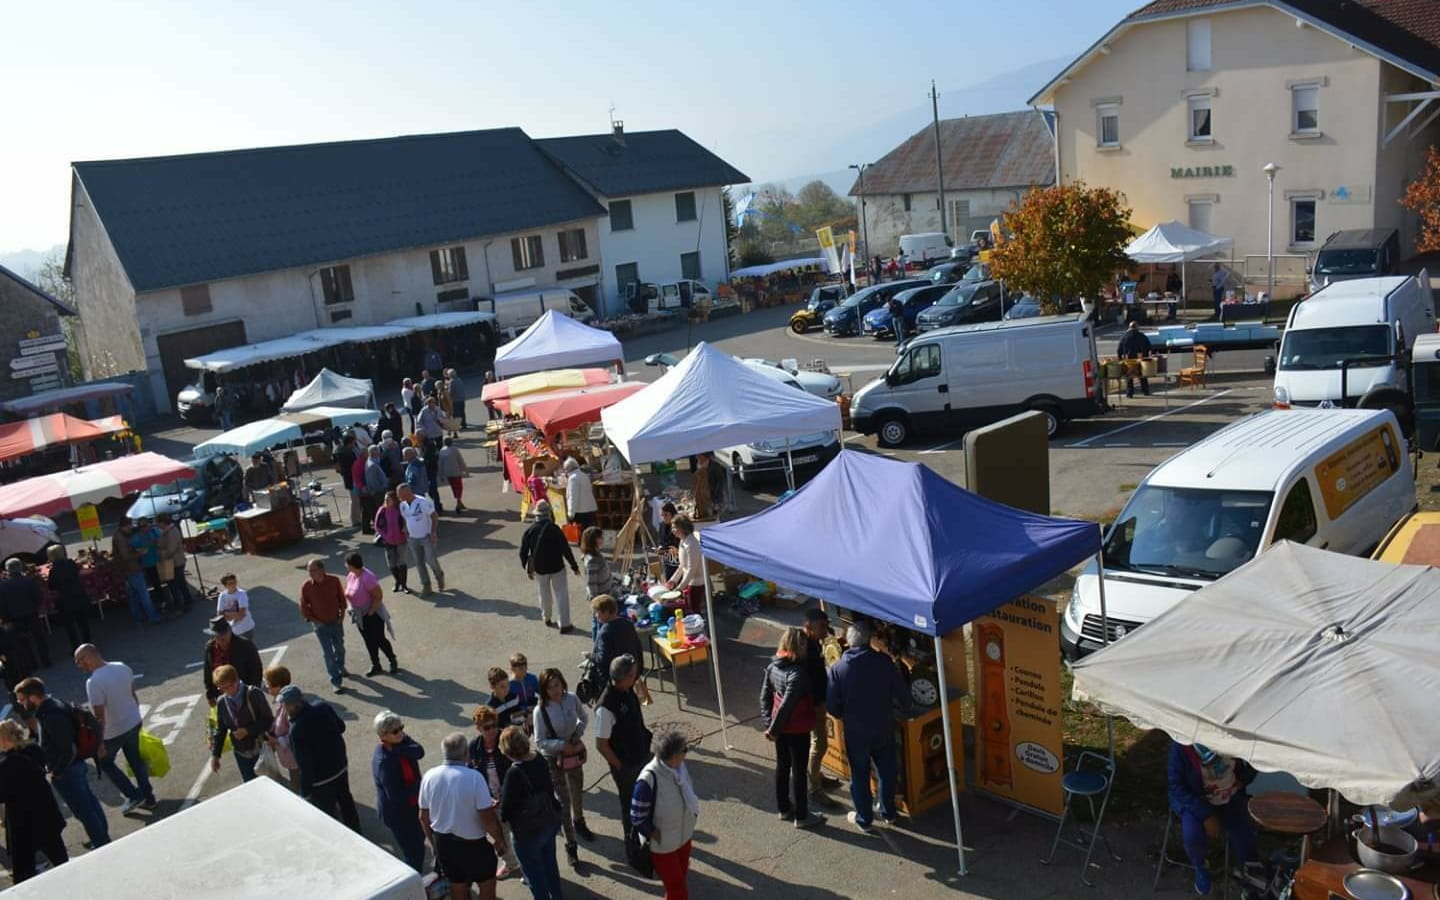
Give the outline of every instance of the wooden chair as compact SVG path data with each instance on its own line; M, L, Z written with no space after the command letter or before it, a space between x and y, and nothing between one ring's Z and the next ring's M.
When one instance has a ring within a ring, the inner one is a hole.
M1208 348L1204 345L1196 345L1193 349L1193 365L1189 367L1183 367L1179 373L1179 382L1182 386L1188 384L1193 387L1206 387L1206 378L1208 367Z

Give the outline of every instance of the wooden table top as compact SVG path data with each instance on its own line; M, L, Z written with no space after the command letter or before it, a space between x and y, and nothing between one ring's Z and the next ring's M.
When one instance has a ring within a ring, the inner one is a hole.
M709 643L683 647L673 647L669 644L668 639L655 635L652 640L663 656L672 663L678 659L683 660L695 660L699 658L708 658L709 650Z
M1306 835L1314 833L1324 827L1329 818L1321 805L1307 796L1285 792L1267 792L1251 798L1249 805L1249 812L1252 819L1261 828L1274 833L1294 835Z

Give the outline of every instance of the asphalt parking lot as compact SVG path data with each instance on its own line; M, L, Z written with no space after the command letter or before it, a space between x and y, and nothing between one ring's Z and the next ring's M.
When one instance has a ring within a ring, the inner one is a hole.
M846 800L821 810L830 820L814 832L796 831L773 814L772 754L755 723L761 672L773 649L776 630L764 617L743 619L717 609L718 644L730 747L721 735L718 699L704 671L680 671L683 712L669 686L645 712L648 723L674 722L703 737L690 762L702 806L691 884L693 896L705 898L798 897L819 899L881 896L1023 898L1052 897L1130 897L1148 888L1160 823L1118 824L1112 836L1124 862L1107 862L1092 890L1079 885L1079 856L1062 851L1053 867L1038 865L1053 832L1053 825L968 795L962 804L972 875L956 880L951 817L943 808L868 837L845 824ZM359 549L378 573L383 571L382 553L352 529L334 529L272 556L210 555L200 559L205 586L232 570L250 592L263 659L289 665L298 684L334 704L347 726L351 780L367 836L392 849L391 837L375 817L369 769L375 712L388 708L400 713L434 765L444 733L470 729L469 712L483 697L485 671L518 650L528 655L532 672L556 665L570 676L589 638L545 630L516 553L522 529L515 494L502 492L498 469L486 462L476 431L461 440L473 473L466 483L467 513L441 515L440 550L449 590L429 598L390 596L402 673L349 680L345 694L333 695L325 681L318 642L298 616L297 601L307 559L323 556L337 572L344 554ZM1239 353L1202 389L1159 388L1098 419L1075 423L1051 448L1052 498L1055 512L1099 520L1111 515L1149 468L1187 444L1268 403L1267 380ZM159 809L121 819L118 794L106 783L98 788L116 838L240 783L232 760L210 775L204 743L206 716L199 669L204 610L152 627L135 626L115 608L95 632L105 655L133 666L148 729L167 742L173 768L157 785ZM736 355L824 360L857 388L894 360L889 343L791 334L784 327L790 309L771 309L628 342L629 370L648 381L659 374L641 362L648 353L683 351L703 338ZM616 796L598 763L589 763L585 804L598 842L581 848L582 871L564 874L569 898L658 897L658 883L643 881L622 866ZM934 437L888 454L921 462L963 485L963 447L957 435ZM183 459L190 445L215 432L176 425L148 435L145 446ZM41 673L62 698L83 698L83 681L54 639L58 665ZM351 671L365 670L362 645L352 628L345 637ZM756 510L774 498L773 488L742 496L741 512ZM585 622L582 587L572 581L571 604L576 622ZM529 896L518 881L506 881L498 891L507 900ZM65 833L73 853L81 853L82 830L74 824ZM849 435L850 445L874 450L874 439Z

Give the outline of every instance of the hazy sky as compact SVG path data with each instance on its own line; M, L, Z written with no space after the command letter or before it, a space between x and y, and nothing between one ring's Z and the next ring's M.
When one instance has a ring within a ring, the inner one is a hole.
M880 113L922 104L932 77L941 90L961 88L1029 63L1079 52L1143 0L911 0L907 3L644 0L549 2L277 2L13 2L0 6L6 49L0 56L0 251L47 246L67 240L69 161L518 125L534 137L607 131L610 106L631 131L678 127L759 181L804 174L813 149Z

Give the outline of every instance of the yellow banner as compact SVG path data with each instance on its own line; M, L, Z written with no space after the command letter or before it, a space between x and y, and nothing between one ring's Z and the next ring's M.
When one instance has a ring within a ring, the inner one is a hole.
M976 724L978 738L977 769L980 789L1023 805L1058 816L1062 812L1063 740L1058 608L1052 600L1027 595L974 620L973 629L978 680Z
M83 540L98 540L102 538L103 532L100 523L98 508L95 504L83 504L75 509L76 518Z
M828 264L829 272L833 274L839 272L841 268L840 261L832 228L828 226L817 229L816 233L820 248Z
M1401 459L1398 438L1389 424L1373 429L1316 465L1315 474L1329 518L1333 520L1396 472L1400 466Z

